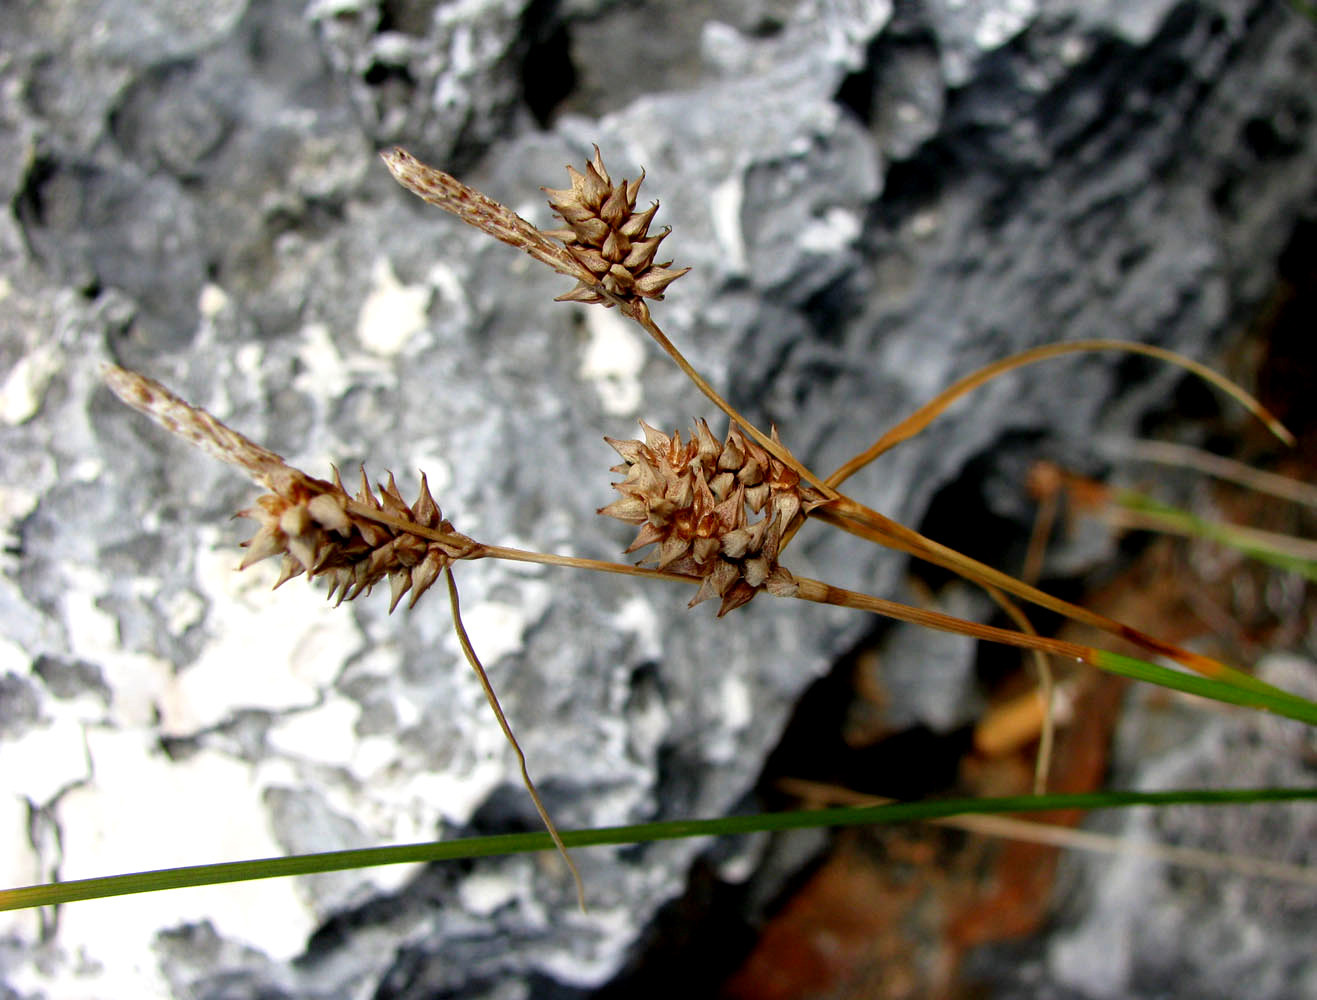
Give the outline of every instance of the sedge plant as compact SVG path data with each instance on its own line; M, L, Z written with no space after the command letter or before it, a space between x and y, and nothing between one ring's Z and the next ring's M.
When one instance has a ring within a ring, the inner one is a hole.
M373 485L363 469L351 494L335 468L328 480L308 475L142 374L107 365L103 377L119 399L246 475L267 491L239 515L256 523L240 567L275 557L283 563L278 585L298 576L327 579L330 598L341 604L388 584L391 611L406 599L409 608L443 578L457 639L510 745L547 833L207 865L0 891L0 908L42 905L120 893L402 862L556 848L568 861L583 908L586 892L567 852L569 847L810 826L896 821L937 816L1191 801L1205 803L1315 798L1312 789L1124 793L875 805L560 833L543 806L513 732L462 622L455 569L466 560L501 559L650 579L691 589L690 606L716 600L720 618L760 596L833 605L1021 648L1036 655L1045 695L1049 684L1046 656L1059 656L1140 681L1317 725L1317 705L1227 665L1045 593L1030 583L973 560L885 516L841 490L852 474L919 432L958 398L1004 372L1076 352L1123 351L1147 355L1182 367L1214 384L1248 408L1285 442L1293 439L1256 401L1214 372L1183 356L1133 342L1091 340L1044 346L994 363L953 385L828 476L818 475L793 454L775 428L763 431L730 405L693 367L655 321L649 305L688 270L657 259L669 229L650 231L659 203L636 207L642 179L613 181L597 148L582 172L568 166L570 187L545 191L563 226L542 231L504 205L397 148L382 154L385 165L405 188L576 282L559 300L620 310L682 370L729 422L721 437L700 417L685 437L642 424L641 440L606 439L619 454L617 499L597 512L637 529L625 552L649 551L639 565L494 546L464 534L445 517L422 476L418 497L408 504L392 477ZM812 522L943 567L988 590L1017 628L984 625L796 575L788 567L787 550L797 532ZM1038 635L1022 609L1029 603L1131 643L1145 658ZM1049 730L1045 729L1036 791L1044 791Z

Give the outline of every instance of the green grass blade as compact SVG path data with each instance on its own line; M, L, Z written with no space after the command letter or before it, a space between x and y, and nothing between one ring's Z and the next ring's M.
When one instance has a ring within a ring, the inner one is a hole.
M1290 0L1290 5L1299 13L1317 22L1317 3L1314 3L1309 0Z
M1311 547L1312 543L1299 539L1289 539L1203 518L1186 511L1154 500L1138 493L1126 492L1117 496L1117 502L1123 507L1141 514L1149 520L1148 527L1183 535L1213 541L1230 547L1254 559L1280 569L1296 573L1317 583L1317 561L1286 550L1287 541L1296 547L1303 545Z
M1317 725L1317 705L1298 696L1258 681L1256 686L1240 687L1233 683L1200 676L1156 665L1131 657L1099 649L1094 651L1094 665L1112 673L1226 703L1264 710L1313 725Z
M672 821L564 832L561 840L570 848L628 844L685 838L917 821L966 814L1021 813L1060 810L1089 810L1138 806L1251 804L1284 801L1317 801L1317 788L1265 788L1257 789L1196 789L1159 792L1106 791L1081 794L958 799L736 816L717 819ZM194 866L88 879L0 891L0 911L175 888L192 887L402 863L442 861L553 850L555 846L547 831Z

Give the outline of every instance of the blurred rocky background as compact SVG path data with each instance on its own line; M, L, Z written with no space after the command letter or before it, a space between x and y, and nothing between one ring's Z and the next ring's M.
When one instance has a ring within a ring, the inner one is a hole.
M830 470L953 379L1020 348L1081 337L1135 338L1215 362L1275 295L1282 259L1312 260L1317 23L1277 0L671 0L304 0L173 2L18 0L0 6L0 505L5 539L0 590L0 880L5 886L194 863L537 828L510 755L452 638L442 599L388 617L382 593L334 610L300 580L270 594L273 569L234 573L252 486L119 405L97 379L102 360L140 369L311 472L392 469L411 496L421 469L458 529L488 542L615 559L631 533L592 512L610 500L608 435L631 436L639 418L669 429L715 414L678 372L611 311L552 303L568 283L397 188L374 154L397 143L549 225L539 185L559 186L598 142L615 177L644 170L676 263L694 268L653 312L698 368L817 469ZM662 844L578 853L592 908L579 914L568 877L553 856L374 870L91 902L0 918L0 997L530 998L717 992L726 976L753 987L753 933L827 837L804 841ZM508 564L459 566L468 623L557 823L568 828L758 809L756 786L803 693L859 648L882 664L879 730L914 740L862 767L867 792L928 795L951 784L949 754L992 694L972 644L872 624L855 614L763 598L719 622L675 589ZM1212 416L1220 403L1164 367L1109 354L1040 366L993 384L851 482L855 496L1007 569L1018 569L1035 506L1024 481L1037 458L1105 475L1098 439L1126 439L1180 411ZM1297 927L1312 926L1315 896L1177 886L1129 868L1071 873L1064 907L1040 886L1033 926L1054 929L1021 952L974 951L966 967L999 996L1297 996L1313 992L1317 971ZM903 559L808 531L791 552L795 572L984 618L991 607L938 579L910 583ZM1183 728L1184 752L1147 777L1133 770L1159 748L1121 758L1121 782L1223 783L1191 769L1261 740L1232 722ZM1053 546L1047 575L1085 571L1117 554L1106 532L1082 532ZM1249 780L1311 779L1311 750L1285 732ZM1284 813L1269 842L1296 862L1311 854L1311 814ZM934 995L880 967L845 996ZM1233 947L1205 947L1192 904ZM1140 933L1156 892L1158 935ZM1233 831L1258 851L1268 836Z

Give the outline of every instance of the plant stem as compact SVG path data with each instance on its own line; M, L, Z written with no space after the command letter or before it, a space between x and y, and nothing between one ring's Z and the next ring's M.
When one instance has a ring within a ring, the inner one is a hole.
M837 492L799 461L791 452L756 427L719 394L694 368L679 350L656 324L643 300L637 300L634 305L626 304L623 311L639 324L703 394L768 452L791 468L811 485L830 498L837 496Z
M1149 356L1188 370L1233 398L1267 426L1268 430L1289 447L1295 445L1295 438L1287 428L1255 399L1232 382L1210 368L1181 354L1140 342L1103 339L1091 339L1055 344L1049 344L1027 350L984 366L953 384L881 436L870 448L851 459L828 477L827 484L836 487L891 448L917 435L959 398L996 377L1027 365L1073 353L1091 353L1101 351L1121 351Z
M1216 478L1235 483L1248 489L1311 507L1317 508L1317 487L1285 475L1258 470L1244 463L1196 448L1165 441L1103 441L1102 453L1135 460L1188 468Z
M959 816L930 819L930 823L963 830L981 835L1104 854L1145 858L1204 871L1218 871L1247 877L1264 878L1317 888L1317 868L1261 858L1151 841L1137 840L1076 829L1056 823L990 814L967 814ZM896 800L857 793L846 789L801 779L785 778L777 783L782 790L817 807L823 805L875 806L891 804Z
M692 584L700 584L700 578L628 564L552 554L506 547L481 544L470 558L490 558L604 572L619 575L636 576Z
M465 657L476 675L487 701L494 713L506 739L517 757L523 782L546 829L569 869L574 880L580 909L583 913L587 911L583 881L529 774L525 756L508 722L486 672L475 651L461 618L459 595L451 567L445 567L444 571L450 599L450 604L455 633Z
M871 807L850 807L694 820L663 821L635 825L563 832L562 840L569 847L619 845L698 837L919 821L955 815L1016 813L1190 804L1207 806L1317 800L1317 788L1262 788L1258 789L1185 789L1156 792L1114 791L1075 794L910 802ZM392 864L445 861L543 851L555 846L547 833L531 832L450 841L388 846L176 868L0 890L0 911L184 887L222 884Z
M905 551L931 563L951 569L963 577L986 586L993 586L1071 619L1120 637L1146 650L1171 659L1205 676L1227 681L1241 688L1274 694L1285 694L1260 680L1210 658L1172 645L1122 623L1058 598L936 542L846 497L841 497L833 506L821 508L812 515L879 544Z
M816 580L797 578L798 599L861 610L926 627L1023 648L1040 650L1094 666L1109 672L1222 702L1263 710L1317 726L1317 705L1259 681L1253 686L1243 687L1229 679L1195 676L1108 651L1067 641L1037 636L970 622L951 616L836 587Z

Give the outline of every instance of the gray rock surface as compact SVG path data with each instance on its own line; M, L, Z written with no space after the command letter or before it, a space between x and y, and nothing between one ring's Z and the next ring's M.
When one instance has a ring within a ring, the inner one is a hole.
M1163 3L759 1L670 4L463 2L51 3L0 6L0 123L0 498L6 544L0 586L0 816L3 884L536 826L510 757L453 642L440 598L389 618L382 594L336 610L297 582L269 595L269 572L232 573L250 485L122 408L97 381L102 359L141 369L318 476L329 463L395 471L409 494L422 468L457 528L486 541L615 559L628 534L590 512L610 499L606 435L627 436L639 416L667 428L713 413L686 381L610 311L551 304L564 282L396 188L373 153L397 140L547 225L540 192L599 143L613 172L646 170L678 263L695 267L654 314L702 371L818 469L833 467L957 375L1030 344L1090 336L1131 337L1207 357L1270 282L1277 252L1312 197L1314 27L1284 5L1251 0ZM616 974L658 906L680 892L698 843L581 853L593 909L583 917L553 857L492 860L461 869L392 869L138 897L6 916L0 926L0 983L19 996L526 997L597 986ZM763 598L722 622L671 589L506 564L460 567L467 620L556 820L564 827L725 813L745 797L797 694L869 625L854 615ZM1175 384L1170 373L1091 356L1000 381L852 482L855 494L909 524L976 457L1083 452L1092 433L1126 434ZM793 571L894 594L902 563L811 531L792 552Z
M1219 871L1172 864L1133 852L1112 857L1072 855L1066 857L1060 883L1070 887L1057 911L1054 930L1021 953L1007 947L983 951L971 964L970 975L994 983L993 996L1101 1000L1135 997L1251 998L1281 1000L1317 994L1317 967L1308 932L1317 916L1317 888L1310 878L1317 856L1317 807L1307 802L1240 807L1181 807L1102 814L1086 824L1134 844L1174 845L1229 856L1240 862L1256 858L1307 869L1307 882L1250 871ZM1311 785L1316 748L1310 727L1246 712L1211 718L1183 703L1169 703L1143 688L1133 688L1118 732L1111 779L1113 787L1149 790L1202 787L1276 787ZM1311 697L1317 694L1317 663L1287 654L1274 654L1258 664L1260 677Z

